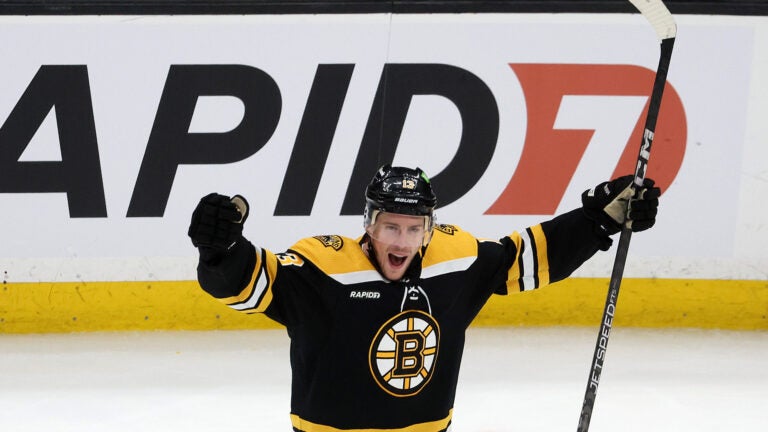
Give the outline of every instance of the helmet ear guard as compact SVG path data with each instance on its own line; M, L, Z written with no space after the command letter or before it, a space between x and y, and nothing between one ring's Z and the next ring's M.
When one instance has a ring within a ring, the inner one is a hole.
M436 216L433 211L433 214L427 217L425 221L425 233L423 245L425 248L431 240L432 235L435 224Z

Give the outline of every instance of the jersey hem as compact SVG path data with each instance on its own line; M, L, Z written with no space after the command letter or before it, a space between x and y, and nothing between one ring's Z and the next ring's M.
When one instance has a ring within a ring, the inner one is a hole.
M314 423L303 419L295 414L291 414L291 421L294 431L301 432L442 432L446 431L451 422L452 414L452 408L444 419L421 423L399 428L376 428L354 429L340 429L330 426Z

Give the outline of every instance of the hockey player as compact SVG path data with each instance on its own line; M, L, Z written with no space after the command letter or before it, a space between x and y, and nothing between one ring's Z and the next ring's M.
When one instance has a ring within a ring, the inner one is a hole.
M385 165L376 173L365 191L364 234L358 238L324 235L302 239L285 252L277 253L254 245L241 235L248 213L247 201L239 195L232 198L214 193L203 197L194 211L188 233L200 253L198 280L204 290L230 307L246 313L262 313L286 327L291 341L290 358L292 373L291 420L295 432L366 431L439 432L450 426L466 330L491 295L530 290L564 279L599 250L607 250L624 221L624 210L629 199L632 230L641 231L654 225L660 191L650 179L631 197L631 175L604 183L582 194L582 207L494 241L479 240L455 225L435 224L433 212L437 201L428 178L422 170Z

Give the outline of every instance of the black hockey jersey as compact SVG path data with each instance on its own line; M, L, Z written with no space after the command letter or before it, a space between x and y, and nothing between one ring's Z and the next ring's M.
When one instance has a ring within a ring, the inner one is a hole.
M364 238L354 239L331 234L303 239L283 253L274 253L243 240L231 254L215 265L199 264L198 275L202 287L230 307L246 313L263 313L286 327L291 340L290 357L292 372L291 420L294 430L306 432L371 431L435 432L445 430L450 424L466 329L491 295L530 290L563 279L597 251L608 247L611 240L597 231L579 209L497 240L481 240L453 225L437 225L430 244L420 252L402 280L394 282L383 279L361 248Z

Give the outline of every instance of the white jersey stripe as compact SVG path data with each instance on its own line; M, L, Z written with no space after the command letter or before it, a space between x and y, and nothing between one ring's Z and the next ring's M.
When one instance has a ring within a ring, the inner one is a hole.
M268 285L268 277L266 269L262 266L256 280L254 289L249 299L241 303L230 305L231 308L240 311L256 308L258 302Z
M462 271L468 268L476 261L477 257L475 256L468 256L438 263L424 268L422 269L421 276L424 279L441 275L453 272Z
M345 273L332 274L328 275L338 282L345 285L350 285L367 282L379 281L384 280L378 271L374 270L365 270L361 271Z
M453 272L467 270L475 261L477 256L469 256L439 263L423 268L421 274L421 278L429 278ZM383 278L377 270L367 270L363 271L328 275L340 283L346 285L383 280Z
M528 230L524 230L521 234L522 243L521 247L523 250L521 258L523 263L522 272L520 276L522 289L524 291L532 290L536 288L535 281L535 270L534 261L536 258L533 254L534 250L533 245L533 241L530 236Z

